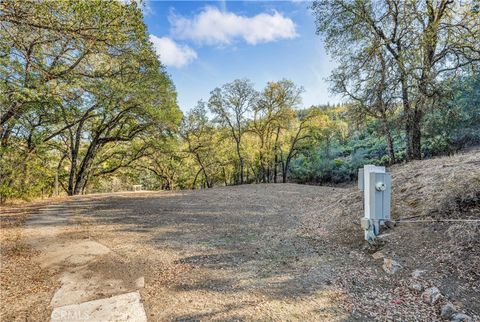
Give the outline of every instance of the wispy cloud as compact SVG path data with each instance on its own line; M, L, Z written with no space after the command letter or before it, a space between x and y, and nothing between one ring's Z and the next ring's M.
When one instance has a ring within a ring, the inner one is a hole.
M186 45L182 45L178 44L174 41L167 37L158 37L154 35L150 35L150 40L153 44L155 50L162 64L173 67L179 68L184 66L188 64L197 58L197 53L191 48Z
M188 39L202 44L217 45L222 45L229 44L238 39L242 39L247 43L253 45L260 43L270 42L282 39L291 39L297 37L296 26L291 19L276 11L269 13L263 13L250 17L238 15L234 13L220 10L216 7L206 7L197 15L192 18L189 18L172 13L169 18L171 25L171 32L174 37L181 39Z

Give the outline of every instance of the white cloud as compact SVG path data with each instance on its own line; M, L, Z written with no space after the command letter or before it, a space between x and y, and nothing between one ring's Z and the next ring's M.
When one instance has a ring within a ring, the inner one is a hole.
M150 40L153 44L155 50L162 64L169 66L180 68L188 64L197 58L197 53L193 49L186 45L180 45L171 39L167 37L158 37L154 35L150 35Z
M252 17L241 16L234 13L221 11L215 7L206 7L202 12L190 19L179 15L171 14L169 18L171 25L171 31L174 36L180 39L188 39L193 40L199 43L204 43L212 45L219 44L229 44L234 40L239 38L253 45L260 43L270 42L282 39L291 39L297 37L295 22L276 11L270 13L261 13Z

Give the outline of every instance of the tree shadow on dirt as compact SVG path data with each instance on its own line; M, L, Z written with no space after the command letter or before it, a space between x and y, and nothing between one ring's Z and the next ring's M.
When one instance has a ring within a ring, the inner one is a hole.
M233 295L251 291L262 294L273 300L290 300L311 296L330 288L332 280L336 277L335 266L341 264L338 259L319 254L300 233L300 228L291 214L295 212L296 203L288 202L280 196L259 197L240 195L236 198L222 199L221 195L212 201L209 195L193 192L180 195L164 195L156 197L116 196L77 203L80 215L92 220L95 225L113 225L116 233L128 232L138 234L138 242L148 244L159 249L168 249L184 255L174 263L194 267L196 272L202 271L201 278L177 282L172 288L180 292L201 290ZM177 317L178 321L209 319L220 313L210 312Z

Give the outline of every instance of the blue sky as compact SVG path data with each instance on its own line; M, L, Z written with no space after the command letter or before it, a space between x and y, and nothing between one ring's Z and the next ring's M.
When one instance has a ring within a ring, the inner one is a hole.
M145 20L152 41L161 61L165 64L177 88L179 105L183 111L187 111L193 107L199 99L207 100L211 90L235 79L248 78L254 82L259 91L269 82L286 78L305 88L303 98L304 106L339 102L339 98L329 93L326 79L334 65L325 52L321 38L315 34L314 18L308 8L309 2L288 2L270 1L266 2L248 1L207 2L195 1L149 1L145 10Z

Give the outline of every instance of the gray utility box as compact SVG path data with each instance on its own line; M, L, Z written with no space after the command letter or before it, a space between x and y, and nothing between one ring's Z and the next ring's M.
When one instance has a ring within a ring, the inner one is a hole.
M359 169L358 184L359 189L364 192L364 216L361 221L361 225L365 230L365 240L372 240L379 234L380 228L385 222L391 219L391 215L390 211L391 205L391 175L385 171L385 167L370 165L365 165L363 169Z

